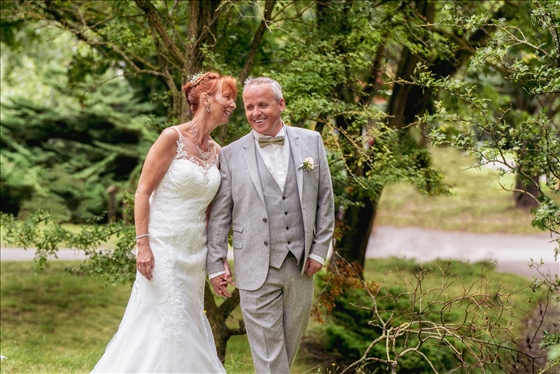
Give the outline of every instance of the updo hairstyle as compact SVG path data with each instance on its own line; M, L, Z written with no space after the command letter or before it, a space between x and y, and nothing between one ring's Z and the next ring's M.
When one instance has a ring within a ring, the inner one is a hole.
M214 96L217 92L219 82L222 82L222 96L231 96L235 101L237 94L236 79L230 76L221 76L215 72L207 72L187 83L182 87L191 112L194 116L200 105L200 98L203 93L206 93L210 96Z

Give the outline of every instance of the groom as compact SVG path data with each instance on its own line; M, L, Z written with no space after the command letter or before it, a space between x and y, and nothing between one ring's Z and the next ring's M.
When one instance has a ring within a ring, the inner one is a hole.
M212 204L208 233L207 271L215 292L222 297L230 297L226 283L233 283L228 267L224 268L227 258L229 232L232 228L236 284L240 294L240 301L256 373L261 374L269 373L278 374L289 373L296 355L301 338L307 326L313 298L313 275L321 269L326 259L334 228L334 207L331 177L321 136L318 132L285 125L280 117L285 105L280 84L272 79L261 77L247 80L244 87L243 100L247 119L253 131L222 149L220 157L221 186Z

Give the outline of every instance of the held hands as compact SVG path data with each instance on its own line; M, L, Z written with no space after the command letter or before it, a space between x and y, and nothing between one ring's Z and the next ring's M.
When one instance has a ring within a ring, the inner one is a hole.
M153 278L154 258L153 253L149 245L147 238L138 243L137 248L138 248L136 260L137 264L137 269L147 280L151 280Z
M216 294L224 298L228 298L231 297L231 293L227 289L228 284L235 285L229 264L226 260L223 261L225 273L215 277L210 280Z
M308 258L306 264L305 263L304 273L309 276L313 276L316 273L322 269L323 265L319 262L311 258Z

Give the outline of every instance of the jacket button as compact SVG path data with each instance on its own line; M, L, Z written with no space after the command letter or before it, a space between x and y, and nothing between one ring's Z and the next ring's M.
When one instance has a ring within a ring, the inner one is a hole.
M286 230L289 230L289 227L286 227Z
M267 223L265 222L267 222L267 218L263 218L263 222Z
M268 246L268 242L266 240L264 243L265 246Z
M284 212L285 215L288 215L288 212Z

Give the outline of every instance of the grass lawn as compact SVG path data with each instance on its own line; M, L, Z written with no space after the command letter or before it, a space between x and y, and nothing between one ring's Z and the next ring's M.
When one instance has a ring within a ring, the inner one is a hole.
M531 226L532 216L531 212L515 209L512 192L505 191L502 187L511 188L515 185L514 175L507 175L500 178L498 171L489 167L479 169L471 168L474 159L451 148L431 148L433 165L443 172L445 183L451 186L452 196L424 196L413 187L407 184L397 184L386 186L383 191L376 221L376 225L391 225L399 227L413 226L434 229L488 233L534 234L543 232ZM560 196L543 185L543 191L560 204Z
M1 262L1 354L8 358L1 361L1 373L88 373L101 356L108 342L117 329L130 293L130 286L106 286L101 279L87 276L79 277L65 273L64 268L73 265L71 261L51 261L45 270L34 274L31 262ZM526 315L521 310L533 310L536 294L526 287L528 282L525 278L510 274L497 273L491 270L489 275L495 291L501 285L516 291L512 296L513 303L521 307L511 311L512 328L520 332ZM399 268L413 270L420 266L414 262L400 259L367 260L365 279L380 282L384 288L396 285L405 285L405 279L413 279L412 273L398 271ZM225 366L228 373L252 373L252 364L246 336L230 338ZM462 291L462 283L469 284L480 280L481 264L467 264L458 262L453 264L459 280L447 293L451 294ZM317 372L317 365L300 356L293 373ZM429 287L434 287L442 282L436 274L430 280ZM316 322L312 322L311 327L316 326Z

